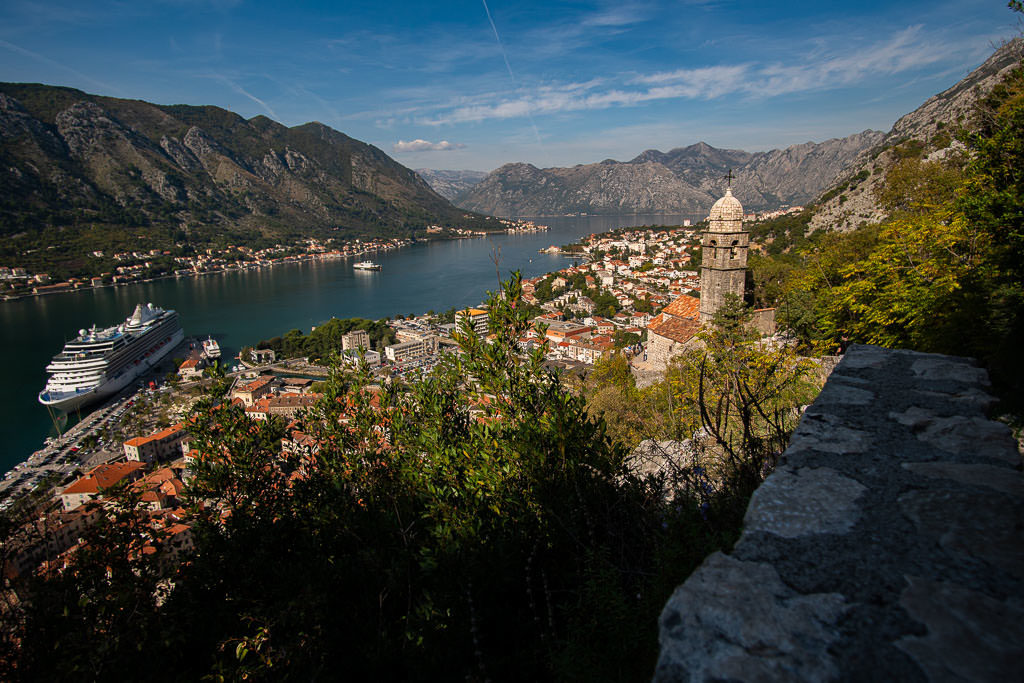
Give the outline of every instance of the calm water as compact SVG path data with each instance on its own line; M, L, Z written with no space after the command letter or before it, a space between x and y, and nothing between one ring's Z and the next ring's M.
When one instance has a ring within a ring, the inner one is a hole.
M308 334L310 327L333 317L378 317L424 313L477 304L498 285L491 251L499 250L502 276L517 268L528 278L566 266L568 258L537 253L540 248L568 243L588 234L631 225L672 224L693 216L631 216L540 219L552 229L545 233L522 234L423 244L373 256L384 268L380 272L353 271L351 260L281 265L260 270L220 274L30 298L0 304L0 358L4 358L6 385L0 396L0 472L5 472L36 450L53 430L50 418L36 397L46 381L45 364L78 329L95 324L106 326L127 318L138 301L178 310L186 336L204 337L211 334L220 344L226 359L234 356L241 347L297 328Z

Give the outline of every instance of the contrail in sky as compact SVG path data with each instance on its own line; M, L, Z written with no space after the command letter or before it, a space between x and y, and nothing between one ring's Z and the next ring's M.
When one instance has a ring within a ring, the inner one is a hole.
M102 90L120 95L125 94L119 88L96 80L66 65L49 58L45 56L4 40L0 40L0 47L33 59L48 66L64 70Z
M496 26L488 7L487 0L482 0L486 15L491 26L508 72L513 83L513 86L517 87L517 81L509 61L505 48L497 30ZM527 109L527 116L535 134L540 152L545 153L544 148L538 128L534 120L531 112Z

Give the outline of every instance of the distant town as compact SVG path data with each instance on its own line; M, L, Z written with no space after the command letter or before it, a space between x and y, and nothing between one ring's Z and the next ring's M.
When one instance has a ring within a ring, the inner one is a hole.
M292 244L279 244L259 249L243 245L228 245L222 248L207 248L198 253L178 254L168 249L150 249L108 253L104 250L91 251L87 257L97 262L111 258L115 263L112 269L90 277L74 277L55 282L48 272L32 272L20 265L0 265L0 301L26 296L52 294L82 289L144 282L167 277L191 277L226 272L264 268L287 263L350 258L397 249L415 243L411 238L360 238L349 240L308 238ZM484 237L491 232L519 233L545 231L548 227L526 220L492 219L497 224L494 230L485 231L429 225L425 228L426 239L460 239Z

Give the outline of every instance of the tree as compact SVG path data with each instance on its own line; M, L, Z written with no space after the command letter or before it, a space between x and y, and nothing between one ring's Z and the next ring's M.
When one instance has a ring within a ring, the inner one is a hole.
M318 405L301 417L301 429L316 447L304 452L281 445L292 437L279 420L253 421L213 392L203 398L189 422L195 477L187 489L196 550L173 576L173 590L156 602L155 574L117 571L118 583L107 582L106 566L118 560L102 535L96 537L96 552L72 558L67 577L88 577L89 602L79 606L80 588L72 579L41 575L36 600L24 604L31 633L14 624L10 633L23 641L17 669L57 680L94 673L84 658L102 638L104 661L127 678L179 677L184 679L325 678L342 666L352 678L422 680L500 677L521 680L620 680L647 677L657 649L657 615L681 576L736 537L745 503L675 487L675 481L633 469L625 445L611 439L605 422L543 364L543 352L521 355L516 344L531 324L518 274L488 298L491 339L464 323L456 335L462 355L450 355L432 372L406 385L375 385L368 369L331 366ZM630 397L638 395L623 356L598 365L595 374ZM143 528L127 523L110 529L139 540ZM53 657L53 642L69 647L73 657Z
M616 349L621 349L639 343L641 340L641 335L633 332L627 332L623 330L617 330L613 336L613 341Z
M889 214L925 214L947 204L963 181L962 160L956 159L929 162L916 158L907 158L899 161L887 174L886 181L877 193L879 203Z
M674 361L667 379L673 391L673 411L684 432L698 437L698 461L692 472L711 486L721 488L742 498L748 496L774 467L776 460L785 448L800 416L799 407L812 401L820 387L809 360L798 357L793 349L760 339L750 326L751 313L738 297L730 293L715 315L710 328L699 334L705 348L692 348Z

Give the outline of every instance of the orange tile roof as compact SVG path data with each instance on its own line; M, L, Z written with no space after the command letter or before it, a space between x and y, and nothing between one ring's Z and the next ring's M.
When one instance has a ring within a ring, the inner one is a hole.
M125 442L126 445L138 447L146 443L171 437L175 435L184 429L184 423L179 423L156 433L142 437L135 437Z
M691 318L680 318L668 316L663 313L657 316L648 326L649 333L653 333L680 343L685 343L694 337L701 327L699 320Z
M101 489L109 488L146 466L143 462L129 461L128 462L105 464L96 467L86 475L64 489L63 494L74 494L97 493Z
M663 309L663 312L678 318L699 318L699 311L700 299L687 295L682 295L673 301Z
M255 380L242 386L238 391L257 391L274 380L270 377L264 377Z
M249 407L245 407L245 412L266 412L269 408L271 398L264 398L254 401L253 405Z

